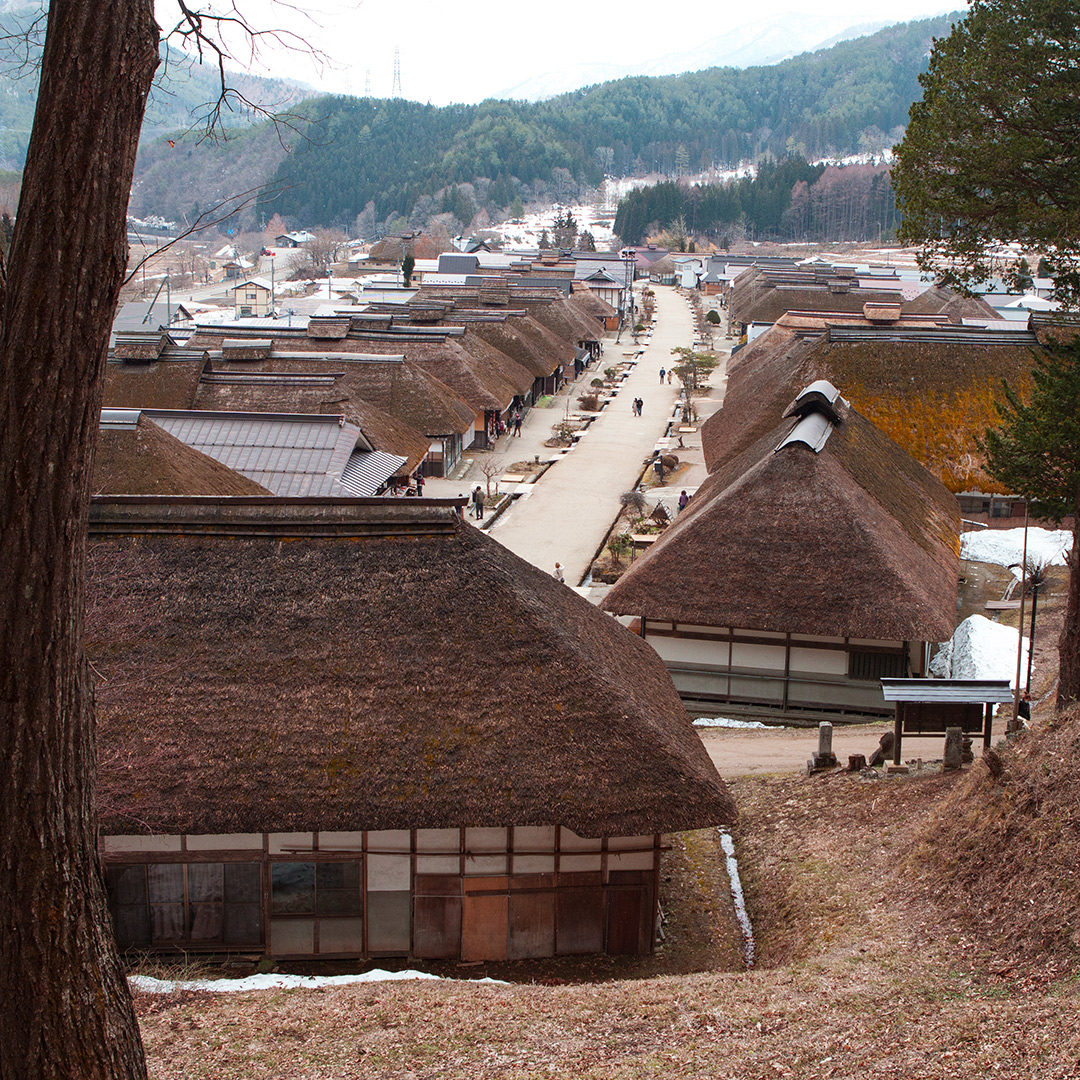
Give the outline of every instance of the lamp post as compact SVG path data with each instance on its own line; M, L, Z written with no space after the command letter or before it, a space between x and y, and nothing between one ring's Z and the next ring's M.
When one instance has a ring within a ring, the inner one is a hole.
M624 292L623 309L617 342L621 336L621 331L628 314L631 321L631 327L634 328L633 287L636 259L636 251L632 249L627 249L622 252L622 257L624 268Z

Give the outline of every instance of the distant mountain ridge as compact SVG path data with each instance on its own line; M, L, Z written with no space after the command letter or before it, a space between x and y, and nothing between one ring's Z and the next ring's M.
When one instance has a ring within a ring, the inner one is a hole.
M629 77L675 75L718 67L740 68L771 65L804 53L818 52L846 40L871 34L895 21L878 20L853 24L848 16L825 16L794 12L785 12L759 22L743 24L687 50L665 54L642 63L626 62L583 62L559 67L506 88L495 96L500 99L536 102L598 84Z
M675 76L631 77L580 89L539 103L494 101L438 108L404 100L322 98L318 107L321 118L312 137L280 162L271 183L280 193L259 203L261 217L276 212L299 223L334 224L352 231L358 214L385 228L419 227L440 214L450 230L482 226L483 214L502 217L515 198L567 202L584 186L598 186L605 177L693 175L767 157L780 158L793 153L811 160L882 151L899 140L934 38L948 34L954 15L887 27L876 33L770 66L712 69Z

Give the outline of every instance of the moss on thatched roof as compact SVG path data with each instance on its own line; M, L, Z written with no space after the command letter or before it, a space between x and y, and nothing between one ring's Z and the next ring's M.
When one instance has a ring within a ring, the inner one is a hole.
M702 426L702 439L706 462L710 471L747 447L771 427L774 418L810 381L826 378L838 387L854 406L954 490L990 483L981 472L982 457L976 441L996 419L995 402L1003 378L1020 387L1026 383L1037 349L1026 342L1003 335L995 342L964 341L964 331L936 328L928 322L925 337L916 329L907 337L893 337L888 333L858 341L832 341L824 330L830 318L824 316L817 327L803 312L785 317L734 357L729 367L724 406ZM903 328L914 328L918 324L905 315Z
M229 832L562 824L583 835L635 834L700 827L733 820L734 807L688 719L666 670L649 647L576 594L460 520L455 507L415 500L240 500L241 504L120 503L94 506L88 574L87 649L96 673L102 826L106 832L225 833Z
M869 422L840 401L841 420L819 453L800 443L775 449L794 424L790 418L777 423L751 446L713 472L686 511L613 587L601 606L612 612L695 624L885 640L944 640L952 633L955 611L959 517L955 500L942 485Z
M259 484L185 444L144 416L140 416L135 426L121 429L100 430L94 458L92 489L98 495L162 495L223 496L268 495L268 491Z

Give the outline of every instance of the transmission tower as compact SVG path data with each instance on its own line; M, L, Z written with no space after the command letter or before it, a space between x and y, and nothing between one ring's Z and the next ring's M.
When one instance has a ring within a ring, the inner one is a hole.
M401 82L400 59L400 52L399 47L395 46L394 55L393 78L391 97L400 98L402 94Z
M371 97L371 71L368 67L365 72L365 86L364 97Z

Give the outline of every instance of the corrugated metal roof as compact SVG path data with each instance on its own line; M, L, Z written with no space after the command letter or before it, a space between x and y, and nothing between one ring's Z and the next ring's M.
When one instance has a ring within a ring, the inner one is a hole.
M366 452L354 451L341 472L340 483L349 493L361 497L373 496L378 493L388 480L399 472L402 466L406 464L407 458L378 451Z
M1014 696L1007 680L954 680L932 679L880 679L885 701L936 703L999 703L1012 701Z
M176 438L281 496L306 496L342 494L340 477L358 443L368 446L357 426L343 422L343 417L282 414L179 412L145 410L146 415Z

